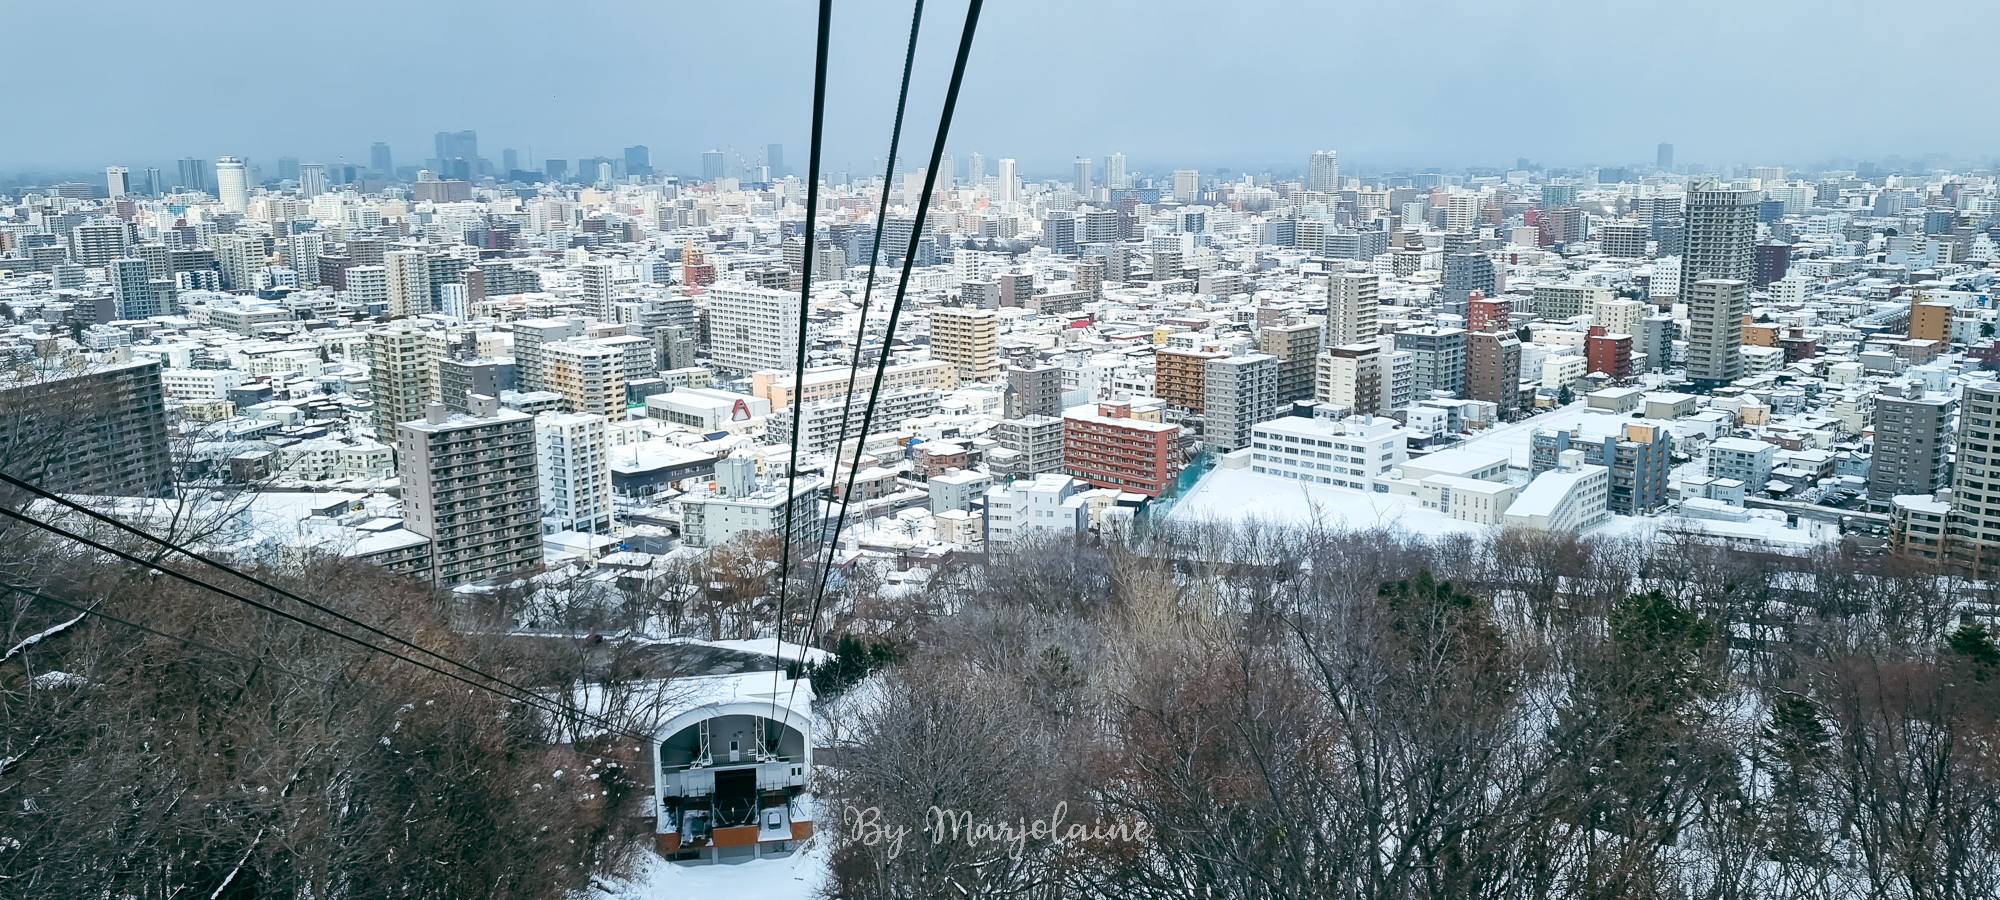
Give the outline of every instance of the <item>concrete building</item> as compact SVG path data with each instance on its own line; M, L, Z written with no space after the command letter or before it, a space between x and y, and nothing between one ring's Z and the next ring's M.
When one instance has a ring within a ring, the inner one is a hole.
M431 539L432 581L446 586L506 576L536 567L542 561L542 513L536 463L536 440L533 417L500 407L495 398L476 395L468 399L469 413L457 413L442 404L430 404L421 418L395 425L399 471L406 528Z
M624 379L625 354L620 348L595 341L564 341L540 347L540 364L544 389L562 396L565 411L598 415L612 421L623 421L626 417L627 402Z
M1074 534L1087 528L1086 504L1080 493L1086 487L1075 478L1060 474L1040 474L1030 480L992 486L986 493L987 544L1004 547L1040 536L1058 536Z
M1932 495L1947 484L1947 454L1950 420L1956 404L1949 394L1927 394L1923 383L1913 379L1892 381L1883 386L1874 402L1873 446L1867 494L1871 504L1885 504L1898 495Z
M1206 387L1207 366L1210 362L1227 358L1228 354L1216 351L1198 350L1179 350L1163 348L1155 352L1155 394L1172 406L1191 414L1203 414L1207 400Z
M1006 368L1006 385L1003 401L1003 415L1011 420L1027 416L1058 416L1062 411L1062 370L1059 366L1044 364L1024 355L1009 361Z
M1573 429L1537 429L1531 437L1531 472L1538 474L1558 468L1563 454L1571 450L1583 450L1586 463L1605 467L1609 473L1608 509L1617 514L1634 515L1655 510L1666 504L1672 447L1671 427L1665 422L1604 415L1586 417Z
M1385 492L1395 470L1407 461L1407 431L1392 419L1367 415L1356 415L1337 420L1287 414L1258 424L1252 429L1251 470L1256 473L1368 492Z
M26 367L0 376L0 446L7 473L64 493L140 497L171 496L174 480L160 362L148 359L63 371L40 371Z
M1373 274L1344 272L1330 275L1327 280L1328 309L1325 338L1328 345L1335 346L1374 342L1378 341L1379 276Z
M604 417L585 413L547 413L534 417L534 427L543 529L545 533L570 532L609 534L613 529L612 506L613 489Z
M1951 512L1945 542L1947 556L1979 577L1986 577L2000 561L2000 493L1991 480L2000 468L2000 445L1994 442L1996 423L2000 423L2000 382L1981 380L1966 384L1960 396L1955 463L1952 476Z
M1556 468L1539 474L1515 499L1504 515L1505 527L1545 531L1579 532L1599 524L1609 517L1609 469L1585 463L1583 451L1571 450L1563 453Z
M1180 426L1132 418L1131 402L1105 401L1089 406L1080 406L1065 411L1063 429L1063 465L1068 474L1095 486L1158 496L1170 487L1181 470Z
M1732 437L1717 439L1708 446L1706 473L1710 478L1730 478L1743 482L1749 494L1760 494L1770 480L1776 464L1777 446L1763 441Z
M647 418L679 424L699 433L709 433L728 430L739 423L759 422L769 415L770 403L765 398L706 388L677 388L668 392L653 394L644 399Z
M1411 352L1415 363L1416 388L1419 399L1438 393L1444 393L1454 397L1462 396L1465 388L1465 355L1466 333L1463 329L1437 326L1417 327L1395 333L1396 350Z
M996 455L989 464L997 478L1028 478L1062 471L1064 458L1064 420L1056 417L1031 415L1003 420L995 425L990 434L1008 455L1004 462Z
M1686 345L1686 362L1688 377L1699 387L1711 389L1732 382L1743 375L1743 360L1740 352L1744 317L1748 310L1748 283L1742 280L1724 279L1702 279L1687 283L1688 333Z
M799 477L788 492L786 478L759 479L755 474L756 462L748 457L736 456L716 462L714 488L682 497L684 542L691 547L714 547L748 533L785 534L788 520L793 541L807 541L818 533L818 494L823 482L816 476Z
M430 394L437 366L427 334L412 321L397 321L368 332L369 367L371 396L375 409L376 436L394 441L398 424L425 418L426 407L438 399Z
M1344 408L1355 414L1371 415L1381 411L1385 399L1383 357L1379 343L1371 342L1330 347L1319 356L1316 371L1315 400Z
M386 276L388 315L393 318L423 315L433 311L431 292L429 263L424 253L416 250L395 250L383 253L383 262Z
M1229 452L1250 445L1252 426L1273 416L1278 406L1277 383L1279 370L1277 358L1266 354L1255 353L1206 361L1204 372L1204 440L1208 447L1218 452Z
M721 372L743 375L769 369L793 370L796 362L801 299L798 294L756 287L740 282L718 282L709 289L709 332L712 364Z
M1754 250L1758 226L1758 205L1763 196L1756 190L1717 189L1711 186L1697 186L1687 192L1685 200L1683 243L1678 296L1686 301L1691 297L1698 283L1709 280L1739 281L1747 287L1754 277Z
M802 390L795 389L791 366L788 362L783 371L767 370L751 373L751 394L768 399L772 410L785 410L798 395L808 402L845 397L850 390L849 367L845 365L808 369ZM911 387L931 387L941 392L955 389L958 383L955 364L940 360L928 360L908 364L888 366L883 373L882 390L888 391ZM854 389L856 397L864 397L874 382L872 370L863 370Z
M1279 402L1314 399L1315 394L1317 361L1321 346L1323 327L1316 323L1301 323L1290 325L1269 325L1258 329L1259 350L1278 359L1278 379L1277 390Z
M1521 375L1521 345L1517 336L1507 331L1473 332L1466 334L1466 395L1470 399L1493 403L1502 416L1519 409Z
M999 314L991 309L963 307L946 307L935 310L930 317L931 357L951 363L956 367L960 382L986 382L996 380L1000 374L998 346Z

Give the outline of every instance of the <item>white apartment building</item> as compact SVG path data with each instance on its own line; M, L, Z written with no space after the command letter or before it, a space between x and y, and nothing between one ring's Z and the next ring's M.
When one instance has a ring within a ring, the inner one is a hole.
M1610 471L1607 467L1585 464L1582 450L1566 450L1561 453L1558 468L1543 472L1518 495L1504 514L1504 525L1532 530L1576 532L1590 528L1609 518Z
M606 535L612 531L612 482L604 417L585 413L547 413L536 416L534 422L543 533L571 531Z
M819 510L818 494L823 482L817 477L800 477L788 495L786 478L757 479L755 460L739 456L716 462L714 489L681 498L684 543L691 547L715 547L747 533L764 532L783 533L789 515L793 540L804 540L817 533Z
M166 396L178 399L226 399L229 390L241 386L245 379L245 372L235 369L164 369L160 375Z
M1707 449L1707 475L1712 478L1732 478L1743 482L1753 492L1761 492L1769 481L1775 467L1778 449L1776 445L1754 439L1726 437L1711 442Z
M712 363L716 369L733 374L747 374L765 369L795 369L798 344L798 325L801 299L798 294L755 287L741 282L713 284L709 291L710 339Z
M423 315L432 312L428 259L423 252L415 250L396 250L383 253L383 259L386 276L386 297L388 304L388 313L392 318Z
M1042 473L1032 480L993 486L986 491L986 539L989 544L1004 547L1039 534L1053 535L1072 534L1087 528L1086 502L1080 494L1088 486L1068 475Z

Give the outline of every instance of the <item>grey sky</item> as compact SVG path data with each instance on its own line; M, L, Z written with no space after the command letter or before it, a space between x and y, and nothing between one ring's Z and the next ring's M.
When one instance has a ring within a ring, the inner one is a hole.
M1024 173L1066 177L1071 156L1125 152L1136 171L1173 168L1298 169L1313 148L1337 148L1345 169L1509 164L1519 156L1554 165L1650 162L1656 142L1672 141L1682 162L1791 164L1942 152L1986 165L2000 142L1992 90L1976 73L2000 14L1993 0L1678 0L1674 2L1400 0L1373 3L995 0L987 4L950 150L1020 158ZM728 146L753 159L767 142L782 142L793 170L806 164L814 3L809 0L717 3L373 0L320 4L235 0L72 2L10 4L6 58L14 86L0 128L0 171L163 165L180 156L251 155L268 167L279 156L366 163L370 141L389 141L400 164L421 163L437 130L477 129L482 154L497 161L504 146L543 158L613 155L629 143L649 144L657 167L697 172L700 150ZM828 169L867 170L883 152L910 9L903 2L837 0ZM964 0L931 2L904 160L914 167L927 152Z

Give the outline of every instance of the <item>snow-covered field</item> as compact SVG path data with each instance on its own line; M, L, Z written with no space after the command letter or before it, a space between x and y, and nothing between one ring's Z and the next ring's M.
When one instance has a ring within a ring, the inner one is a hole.
M1396 528L1427 535L1482 534L1487 527L1456 519L1434 510L1425 509L1416 498L1397 495L1366 493L1323 485L1311 485L1241 469L1218 468L1205 475L1174 508L1170 517L1183 521L1240 521L1252 518L1274 523L1302 525L1316 521L1323 527L1338 531Z
M603 882L581 900L687 900L706 897L727 898L731 900L808 900L816 895L827 874L826 850L821 842L813 841L807 849L787 857L714 865L683 865L670 863L648 852L638 874L631 881Z

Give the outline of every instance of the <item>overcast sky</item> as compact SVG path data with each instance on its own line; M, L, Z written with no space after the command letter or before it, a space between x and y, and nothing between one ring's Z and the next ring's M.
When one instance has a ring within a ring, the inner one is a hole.
M1967 163L1991 164L2000 132L1985 56L2000 19L1996 0L1680 0L1653 4L1584 0L1399 0L1355 3L1161 0L996 0L986 5L950 147L962 168L969 152L1020 158L1023 174L1066 177L1072 156L1125 152L1133 169L1300 170L1312 149L1336 148L1346 170L1509 164L1521 156L1549 165L1650 163L1658 141L1674 142L1680 162L1810 165L1825 160L1950 153ZM616 154L629 143L651 146L656 167L698 173L701 150L725 147L754 162L767 142L782 142L793 170L806 167L815 3L805 0L702 2L345 0L339 3L273 3L263 0L8 3L3 38L11 89L0 125L0 171L163 165L180 156L250 155L272 171L276 157L366 163L371 141L389 141L399 164L421 164L437 130L475 129L488 159L513 146L528 160ZM864 171L884 154L910 9L894 0L837 0L826 169ZM914 168L926 155L962 19L964 0L930 2L903 158Z

